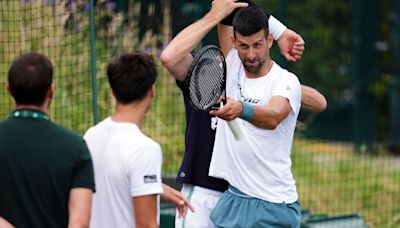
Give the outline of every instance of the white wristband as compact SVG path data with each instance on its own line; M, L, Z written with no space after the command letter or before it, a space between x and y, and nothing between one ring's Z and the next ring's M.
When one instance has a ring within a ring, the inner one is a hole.
M269 27L269 31L272 35L274 39L274 40L278 40L285 30L286 28L287 27L283 24L281 22L271 15L270 16L268 21Z

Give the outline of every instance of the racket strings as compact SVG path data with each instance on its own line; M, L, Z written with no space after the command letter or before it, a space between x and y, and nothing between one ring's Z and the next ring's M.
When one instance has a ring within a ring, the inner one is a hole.
M191 72L189 84L189 94L192 104L197 108L203 110L209 110L217 103L223 92L225 87L225 68L224 57L220 51L214 49L210 49L197 58L193 66L193 71Z

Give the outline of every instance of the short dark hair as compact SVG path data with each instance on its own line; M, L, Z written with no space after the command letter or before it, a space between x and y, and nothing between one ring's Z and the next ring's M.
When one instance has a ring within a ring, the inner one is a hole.
M117 57L110 61L108 65L107 72L108 80L118 102L125 104L129 103L134 101L141 100L145 97L150 88L155 82L157 75L156 67L153 59L150 55L138 53L136 54L125 54Z
M41 54L34 52L30 52L22 55L16 58L13 62L9 70L8 75L8 80L10 92L14 98L16 103L22 105L42 105L44 102L52 82L53 78L53 68L52 64L49 59L45 56Z
M234 36L236 32L237 32L244 36L249 36L258 32L264 28L264 33L266 38L269 34L269 30L268 21L270 14L260 8L256 6L250 6L242 8L236 13L232 23L233 23Z

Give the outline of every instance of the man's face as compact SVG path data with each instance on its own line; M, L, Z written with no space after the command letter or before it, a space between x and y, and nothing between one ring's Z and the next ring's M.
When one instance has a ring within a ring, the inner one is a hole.
M272 44L272 38L270 34L267 38L263 32L265 31L261 30L256 33L249 36L243 36L239 33L235 32L236 38L233 43L238 51L238 54L247 72L253 74L257 75L261 75L265 74L268 69L268 65L264 64L270 59L269 50Z

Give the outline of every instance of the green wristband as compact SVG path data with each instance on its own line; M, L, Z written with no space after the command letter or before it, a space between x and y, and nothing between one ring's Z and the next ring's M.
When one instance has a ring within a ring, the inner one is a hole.
M254 114L254 107L251 105L245 102L241 101L240 101L242 105L242 111L239 117L244 120L249 121L253 118Z

